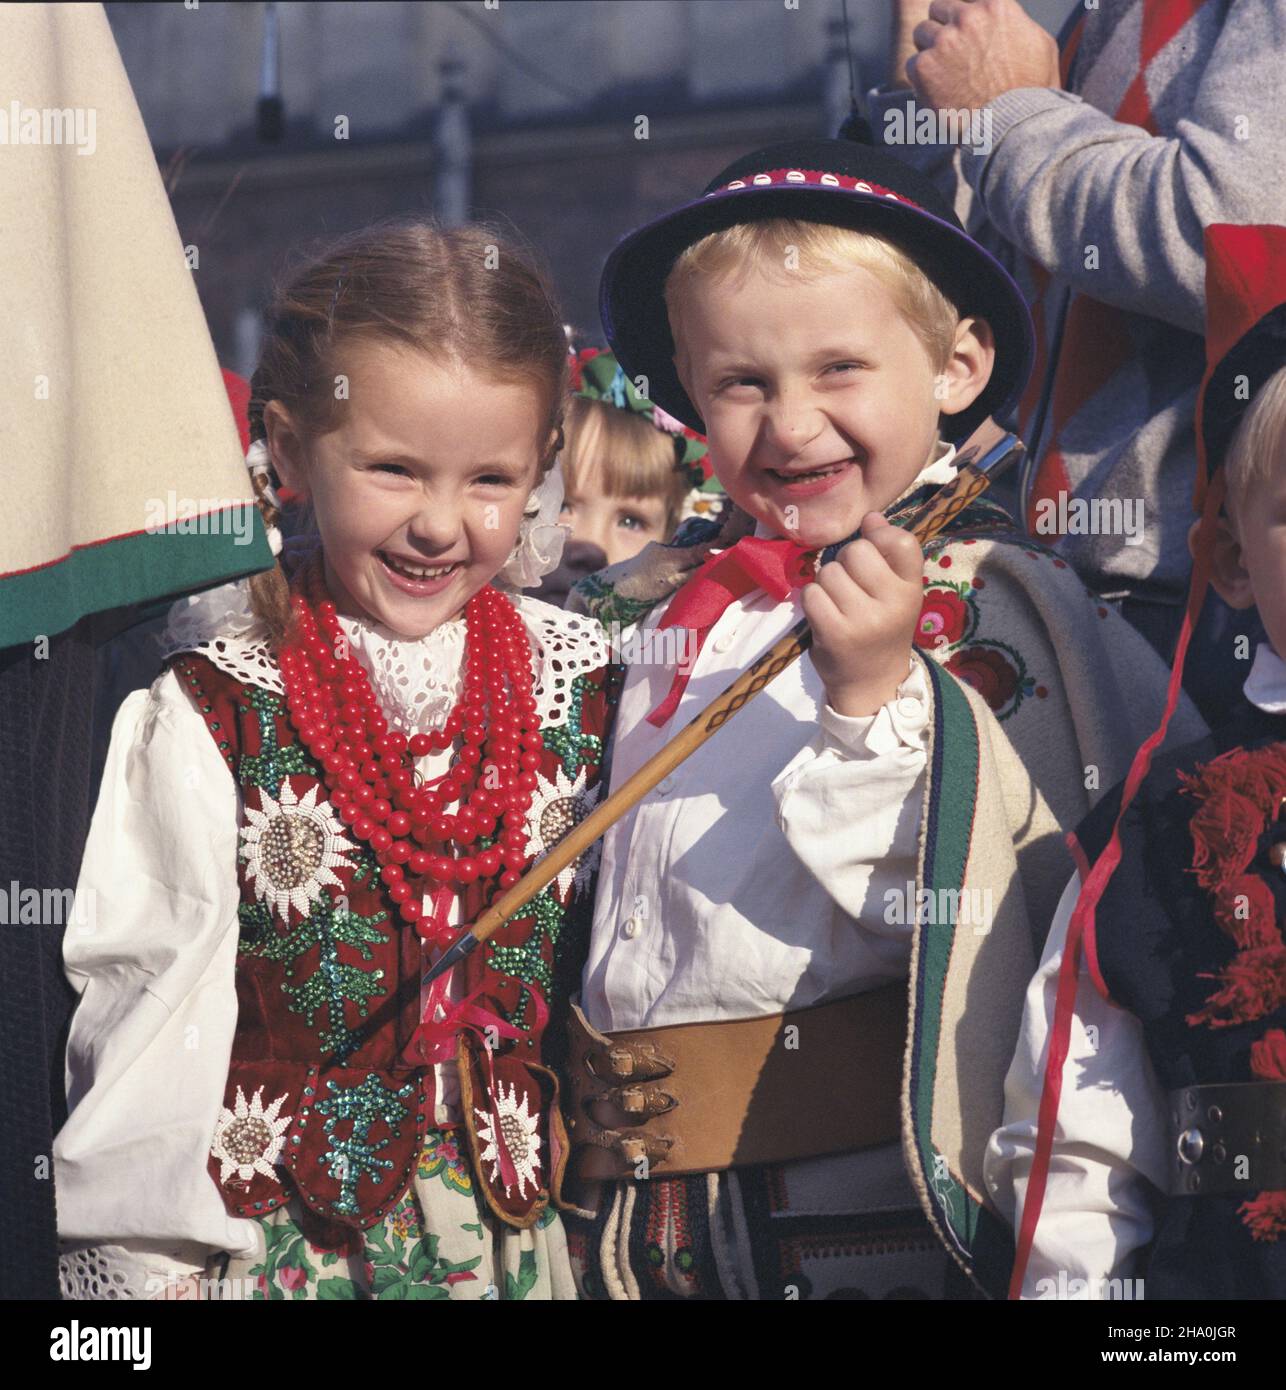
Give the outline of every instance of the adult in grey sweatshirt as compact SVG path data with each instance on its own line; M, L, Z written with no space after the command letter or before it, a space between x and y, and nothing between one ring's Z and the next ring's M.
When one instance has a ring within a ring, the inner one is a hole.
M1204 226L1286 220L1286 0L1087 0L1072 7L1055 51L1050 37L1011 0L896 0L895 74L904 84L907 58L914 87L888 85L869 95L873 132L937 181L973 233L1004 261L1029 297L1038 329L1038 368L1014 424L1030 448L1020 503L1031 534L1057 547L1104 597L1124 599L1123 610L1164 650L1174 642L1190 570L1187 542L1195 468L1194 396L1204 369ZM935 130L921 110L939 111Z

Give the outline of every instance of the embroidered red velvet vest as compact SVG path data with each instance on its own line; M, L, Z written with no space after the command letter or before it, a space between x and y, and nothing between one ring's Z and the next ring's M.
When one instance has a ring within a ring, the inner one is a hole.
M334 1247L381 1219L408 1189L434 1111L433 1069L407 1053L420 1016L420 978L428 963L415 930L397 915L368 847L351 834L330 805L317 768L288 720L284 696L238 679L195 652L173 660L241 790L244 812L236 869L241 891L236 979L238 1018L223 1107L208 1166L230 1212L243 1217L263 1216L298 1193L311 1240ZM493 1211L510 1226L530 1226L558 1193L567 1154L554 1074L539 1061L549 1001L567 938L587 930L592 903L586 864L569 870L464 963L463 994L519 1032L514 1038L492 1034L490 1056L475 1030L462 1031L457 1051L462 1110L477 1181ZM608 706L604 671L598 670L571 679L565 724L545 731L545 749L528 823L528 856L534 860L595 803ZM461 904L461 922L471 922L484 904L472 884Z

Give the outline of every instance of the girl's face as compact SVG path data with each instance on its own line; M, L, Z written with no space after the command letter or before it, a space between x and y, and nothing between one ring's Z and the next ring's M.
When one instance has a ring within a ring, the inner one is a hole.
M666 539L667 505L665 497L648 495L628 497L607 494L602 487L601 469L591 463L579 468L575 487L567 487L560 521L571 528L569 547L573 544L586 549L593 548L605 557L596 568L634 557L649 541Z
M601 470L593 463L580 463L575 486L567 484L559 523L571 529L559 566L543 578L535 592L539 598L557 606L564 605L571 587L589 574L635 555L649 542L666 540L668 532L668 510L665 498L654 496L621 497L601 491Z
M417 639L462 613L469 599L493 578L513 551L525 502L537 482L542 403L535 388L480 376L463 363L439 364L413 348L366 341L351 346L342 356L349 397L338 428L306 444L283 407L273 402L265 410L265 427L280 480L312 502L323 544L327 585L341 613L373 619L403 638Z

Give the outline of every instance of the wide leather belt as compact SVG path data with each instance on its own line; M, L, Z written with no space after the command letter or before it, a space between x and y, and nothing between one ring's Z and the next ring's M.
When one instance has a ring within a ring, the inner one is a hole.
M677 1025L603 1035L589 1026L578 1006L572 1008L566 1121L573 1148L573 1173L582 1180L680 1175L854 1151L899 1138L902 1064L907 1034L907 984L901 982L833 1003L752 1019Z
M1171 1176L1170 1196L1239 1195L1265 1190L1286 1190L1286 1082L1259 1081L1251 1082L1191 1085L1169 1092Z

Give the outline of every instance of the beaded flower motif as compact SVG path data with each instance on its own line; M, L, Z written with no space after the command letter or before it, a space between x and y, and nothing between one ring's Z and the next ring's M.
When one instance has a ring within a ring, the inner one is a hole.
M273 1166L280 1157L286 1134L293 1116L280 1116L279 1111L287 1096L281 1095L265 1109L262 1102L264 1087L260 1086L248 1103L242 1088L238 1086L234 1109L222 1108L211 1151L220 1162L220 1183L226 1183L234 1171L240 1181L250 1183L257 1172L280 1183Z
M586 788L587 768L580 769L574 782L569 780L560 767L555 770L555 780L551 783L539 771L526 822L528 841L524 853L537 860L562 839L593 807L600 793L600 787ZM555 881L560 894L565 902L569 891L580 893L588 883L597 859L600 842L596 843L562 870Z
M313 904L323 897L326 885L343 889L343 883L332 870L351 867L347 857L355 848L344 836L344 827L328 801L317 802L321 786L315 782L300 799L288 776L282 780L277 800L265 789L259 788L260 809L246 805L247 827L243 828L240 857L245 864L257 900L266 900L287 923L290 907L302 917L308 916Z
M540 1162L538 1151L542 1143L538 1133L539 1113L531 1115L528 1110L528 1096L524 1094L519 1104L516 1083L511 1085L507 1094L503 1080L496 1085L493 1111L489 1113L474 1107L478 1123L478 1139L486 1144L481 1154L481 1161L492 1164L490 1179L494 1184L499 1178L501 1170L501 1145L511 1163L517 1180L520 1198L525 1198L527 1182L538 1190ZM512 1196L512 1185L505 1184L505 1197Z

